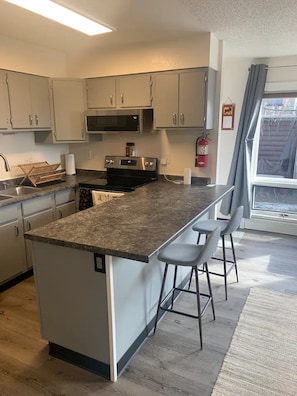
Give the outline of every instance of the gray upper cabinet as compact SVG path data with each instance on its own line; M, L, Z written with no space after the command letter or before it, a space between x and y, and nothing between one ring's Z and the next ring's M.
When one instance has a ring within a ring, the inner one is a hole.
M92 78L86 80L87 98L87 104L88 108L116 108L116 77L104 77L102 78Z
M7 71L7 80L9 96L11 116L11 123L12 129L48 130L51 129L51 115L49 91L49 82L48 78L39 76L30 75L22 73Z
M95 108L99 109L118 108L127 108L132 107L143 108L152 106L152 78L150 74L137 74L133 75L112 77L105 77L91 78L86 80L87 88L87 105L89 109Z
M168 72L155 73L154 84L154 128L195 128L212 129L214 116L215 90L215 84L216 74L215 70L208 68L199 68Z
M86 140L84 117L84 113L86 108L85 93L85 84L84 80L78 79L52 79L52 86L53 111L54 117L54 132L55 142L77 142Z
M149 74L141 74L143 75L138 75L120 76L118 79L117 99L118 107L124 108L143 107L152 107L152 76Z
M6 81L6 75L5 71L1 70L0 71L0 130L7 130L11 128L10 121L10 114L9 103L7 86Z

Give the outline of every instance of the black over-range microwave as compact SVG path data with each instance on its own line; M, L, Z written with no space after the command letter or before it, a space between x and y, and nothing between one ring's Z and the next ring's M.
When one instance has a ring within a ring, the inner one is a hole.
M86 130L89 133L110 133L129 132L136 133L153 132L153 109L121 109L115 110L109 109L111 110L91 110L87 111L85 116Z

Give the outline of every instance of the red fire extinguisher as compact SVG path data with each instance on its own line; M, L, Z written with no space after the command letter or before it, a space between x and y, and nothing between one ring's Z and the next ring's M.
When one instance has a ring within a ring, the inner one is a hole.
M208 166L208 148L209 142L207 138L207 135L203 135L199 137L198 137L196 141L196 150L195 167L199 167L204 168Z

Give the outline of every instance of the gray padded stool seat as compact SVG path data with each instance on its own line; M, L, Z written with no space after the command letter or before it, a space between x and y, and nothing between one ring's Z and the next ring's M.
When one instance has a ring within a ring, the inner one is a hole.
M193 225L192 229L199 233L197 241L197 244L199 244L201 234L209 235L212 231L218 227L220 227L221 231L220 235L222 240L222 245L223 259L212 257L214 259L223 261L223 273L209 271L210 274L212 274L224 277L225 295L226 301L228 297L227 292L227 277L232 269L234 268L235 270L237 282L238 282L238 271L233 240L232 233L239 228L243 213L243 206L240 206L233 212L229 220L211 220L199 221ZM225 236L229 235L231 244L232 252L232 260L226 259ZM227 271L227 263L231 264L230 265ZM204 271L204 269L201 270Z
M160 261L165 262L165 267L155 320L153 335L155 333L157 326L160 310L171 312L198 319L200 339L200 345L202 350L202 328L201 319L210 303L212 307L213 318L215 321L215 313L211 287L208 271L207 262L212 256L215 253L220 235L220 229L216 228L208 237L206 243L202 245L179 243L173 243L165 248L159 253L158 258ZM196 294L197 306L197 315L194 315L179 311L173 309L175 297L177 295L177 291ZM184 266L191 267L195 274L196 291L192 291L187 289L183 289L176 286L177 270L179 266ZM208 294L200 293L199 289L198 272L197 268L203 264L207 276ZM173 287L163 299L164 288L166 280L168 268L170 264L175 266L174 272ZM201 308L200 296L206 297L207 299L202 309Z

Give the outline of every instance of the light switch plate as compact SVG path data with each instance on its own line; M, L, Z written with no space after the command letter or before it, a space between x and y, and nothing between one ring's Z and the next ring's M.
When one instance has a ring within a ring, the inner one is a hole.
M106 273L105 266L105 257L106 256L95 253L94 256L94 268L95 272L97 272Z

